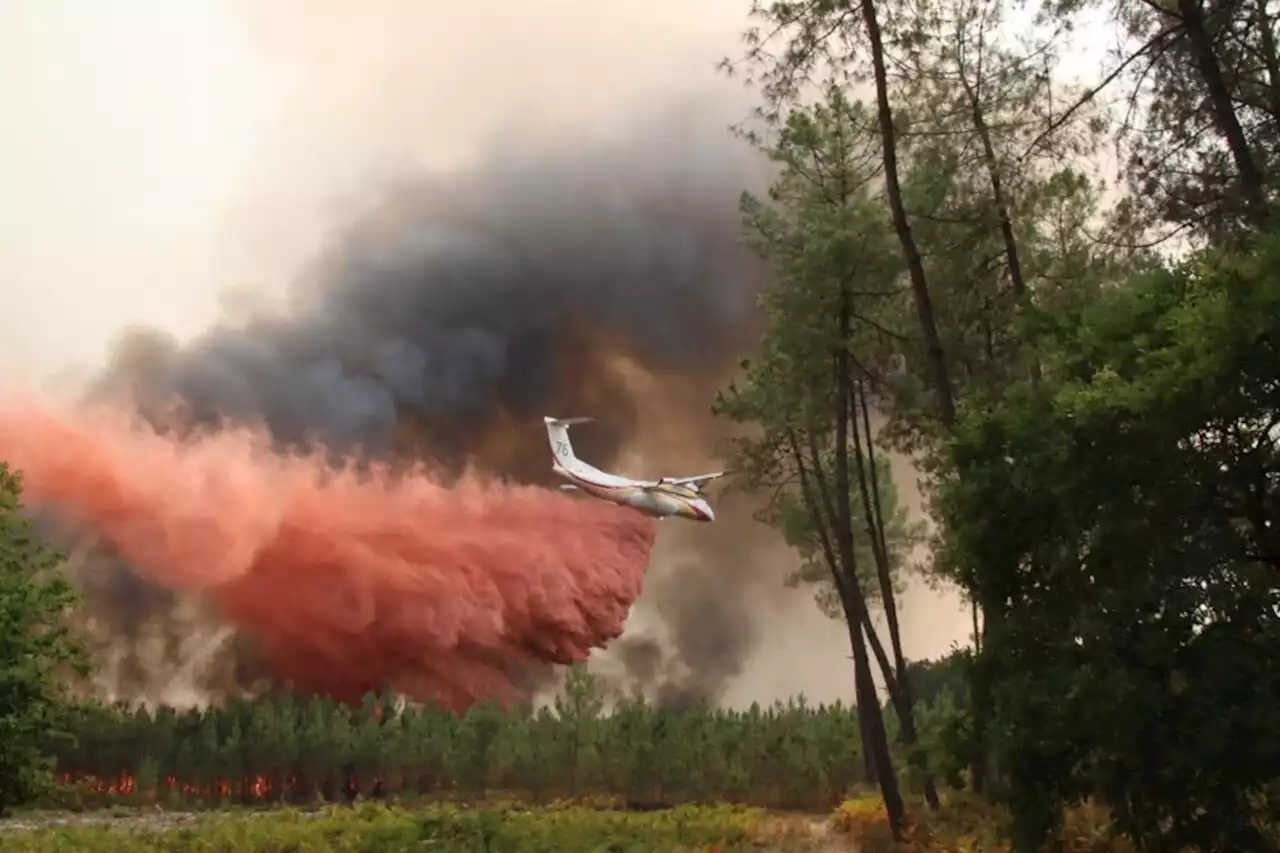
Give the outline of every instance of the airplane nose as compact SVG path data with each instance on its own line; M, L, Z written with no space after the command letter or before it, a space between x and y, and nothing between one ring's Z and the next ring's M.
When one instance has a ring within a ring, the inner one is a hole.
M700 520L710 522L715 521L715 514L708 503L704 500L699 500L693 503L701 517Z

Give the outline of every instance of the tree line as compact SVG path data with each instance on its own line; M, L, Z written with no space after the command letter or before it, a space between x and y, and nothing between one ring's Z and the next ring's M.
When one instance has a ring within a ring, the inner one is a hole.
M866 783L856 710L842 705L810 706L801 701L742 711L717 710L705 704L671 709L628 698L611 705L599 682L580 665L570 671L565 688L550 707L505 709L487 702L458 715L432 706L406 706L394 696L368 696L358 709L323 699L276 695L204 709L80 706L67 720L72 740L52 740L43 746L54 757L62 785L57 803L72 795L83 805L121 798L181 806L263 802L299 804L365 797L451 797L475 801L502 794L533 803L605 797L631 808L656 808L692 803L732 802L788 810L827 811ZM952 720L950 693L944 688L938 695L938 732Z

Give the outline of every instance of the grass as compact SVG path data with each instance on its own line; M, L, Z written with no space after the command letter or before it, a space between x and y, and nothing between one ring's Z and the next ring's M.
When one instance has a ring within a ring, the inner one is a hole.
M779 814L738 806L689 806L645 812L625 812L615 798L597 797L533 807L508 799L469 805L452 802L418 802L409 807L359 801L353 806L318 805L312 808L271 808L258 804L198 811L120 804L83 812L31 810L0 826L0 853L58 851L211 853L257 851L304 852L432 850L441 853L575 853L674 853L687 851L781 853L829 853L836 850L880 851L943 851L1007 853L1009 846L999 838L1005 815L999 808L965 793L951 793L936 814L920 804L910 809L907 838L895 847L883 802L871 792L846 800L830 815ZM1133 849L1125 840L1112 838L1110 817L1103 808L1087 803L1068 812L1059 838L1066 853L1126 853Z
M0 836L0 853L62 853L75 850L84 853L231 853L259 851L302 853L437 851L444 853L668 853L734 853L738 851L816 852L818 843L808 819L772 816L757 809L728 806L689 806L654 812L638 813L571 805L534 809L515 805L471 807L436 805L414 810L363 802L353 807L330 806L314 811L283 809L265 812L236 811L178 815L140 811L129 818L77 816L78 825L12 826Z

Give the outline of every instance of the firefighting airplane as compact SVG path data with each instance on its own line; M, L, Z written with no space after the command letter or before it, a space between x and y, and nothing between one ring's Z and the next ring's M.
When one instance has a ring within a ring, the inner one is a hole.
M593 418L578 418L560 419L544 417L554 458L553 471L572 483L559 488L568 491L582 491L594 497L630 507L660 520L673 516L704 522L713 522L716 516L701 492L700 484L723 476L725 471L682 478L661 478L655 481L636 480L603 472L577 458L573 450L568 433L568 426L590 422Z

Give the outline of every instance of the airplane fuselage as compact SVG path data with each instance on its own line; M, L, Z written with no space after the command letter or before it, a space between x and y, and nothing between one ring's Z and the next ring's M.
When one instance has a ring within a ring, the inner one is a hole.
M570 469L557 462L553 465L553 471L585 493L604 500L631 507L653 517L662 518L674 516L702 522L714 521L715 516L707 501L694 489L687 486L672 484L642 485L630 480L603 472L575 459L576 464Z

